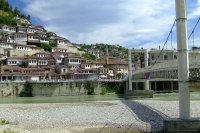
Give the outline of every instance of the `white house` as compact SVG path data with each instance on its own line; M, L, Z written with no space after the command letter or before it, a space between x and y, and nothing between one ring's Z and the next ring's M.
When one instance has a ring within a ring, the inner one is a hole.
M104 62L103 64L103 62L93 61L89 61L81 63L81 68L86 69L97 69L103 67Z
M37 56L42 58L50 56L50 53L46 52L39 52L35 54Z
M5 48L13 48L14 43L13 45L13 43L5 42L1 42L0 45L0 47Z
M40 36L39 34L33 33L28 33L27 35L27 39L28 43L33 43L37 44L39 42Z
M16 32L16 27L14 26L8 26L4 24L0 24L0 32L3 32L12 33Z
M39 57L35 56L29 56L26 58L26 62L28 66L37 66L38 65L38 61Z
M63 52L67 53L69 51L67 49L55 47L52 47L51 52Z
M17 66L21 64L23 64L21 63L25 61L25 58L21 56L11 56L13 57L8 57L6 60L6 65Z
M57 36L55 38L57 45L70 45L71 44L70 41L65 38Z
M73 71L73 69L77 69L80 65L80 57L72 56L70 57L65 57L64 60L65 58L64 64L68 66L71 66Z
M93 55L97 58L99 58L99 50L91 49L90 50L89 48L88 53Z
M27 44L27 34L25 33L10 33L12 34L7 34L6 37L5 42L15 43L22 44Z
M63 58L59 56L55 55L52 55L52 57L56 60L56 64L57 64L61 65L63 60Z
M13 44L13 48L17 49L15 50L24 51L31 51L31 50L30 46L26 45L18 44Z
M17 26L16 28L16 32L21 33L27 33L27 27L23 26Z
M149 54L149 59L150 65L154 64L156 60L156 63L158 63L169 60L176 60L178 56L178 54L177 50L166 50L164 49L163 51L155 49L150 49L152 50L148 52Z

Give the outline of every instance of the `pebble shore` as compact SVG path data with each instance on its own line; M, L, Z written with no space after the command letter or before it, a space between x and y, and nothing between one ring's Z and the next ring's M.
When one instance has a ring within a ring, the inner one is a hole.
M179 114L178 101L174 101L140 100L116 100L114 101L102 101L94 102L72 103L56 103L34 104L0 104L0 118L7 120L12 123L8 125L0 125L0 132L2 132L8 128L15 132L22 133L53 133L57 132L62 133L82 133L86 132L90 133L88 129L91 129L90 132L97 132L101 133L106 132L106 129L112 128L112 130L119 129L116 131L122 132L126 131L127 133L136 132L152 132L159 131L163 129L163 118L178 118ZM200 117L200 101L191 101L191 117L198 118Z

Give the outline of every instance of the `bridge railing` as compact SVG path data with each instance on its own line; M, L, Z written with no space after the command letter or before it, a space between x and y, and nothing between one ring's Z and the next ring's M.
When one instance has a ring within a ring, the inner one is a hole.
M162 63L160 63L159 67L155 67L152 69L145 68L139 71L134 72L132 76L132 79L145 79L145 76L147 73L151 76L149 76L151 79L156 78L173 79L178 79L178 69L177 65L175 68L175 65L171 64L173 67L169 67L170 65L165 65L167 66L163 67L162 68L163 64L167 64L165 63L160 64ZM197 81L200 80L200 64L195 64L191 63L189 67L189 80L193 81Z

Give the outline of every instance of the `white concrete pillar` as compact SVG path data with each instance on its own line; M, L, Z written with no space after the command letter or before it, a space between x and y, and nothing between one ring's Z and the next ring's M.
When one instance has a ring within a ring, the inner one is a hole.
M145 59L145 67L149 66L148 65L148 50L145 50L144 61Z
M182 119L186 120L190 119L190 95L187 82L188 82L189 78L189 69L188 50L188 43L187 28L187 24L186 5L186 0L177 0L175 1L176 7L176 14L177 40L178 61L178 69L179 87L179 115L180 119Z
M149 80L145 80L145 90L149 90Z
M128 56L129 70L129 90L132 90L132 63L131 56L132 54L130 48L128 51Z

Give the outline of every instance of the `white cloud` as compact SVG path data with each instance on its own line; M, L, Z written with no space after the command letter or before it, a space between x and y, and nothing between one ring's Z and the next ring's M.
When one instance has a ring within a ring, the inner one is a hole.
M63 0L57 0L56 2L53 0L37 0L27 1L25 0L27 5L24 10L33 17L37 17L46 24L44 26L47 30L55 32L58 35L65 37L73 42L82 43L88 43L86 44L96 43L119 44L128 48L137 48L144 47L148 48L157 47L163 44L175 19L175 1L173 0L108 0L86 0L82 1L78 0L69 1ZM193 14L199 10L197 9Z

